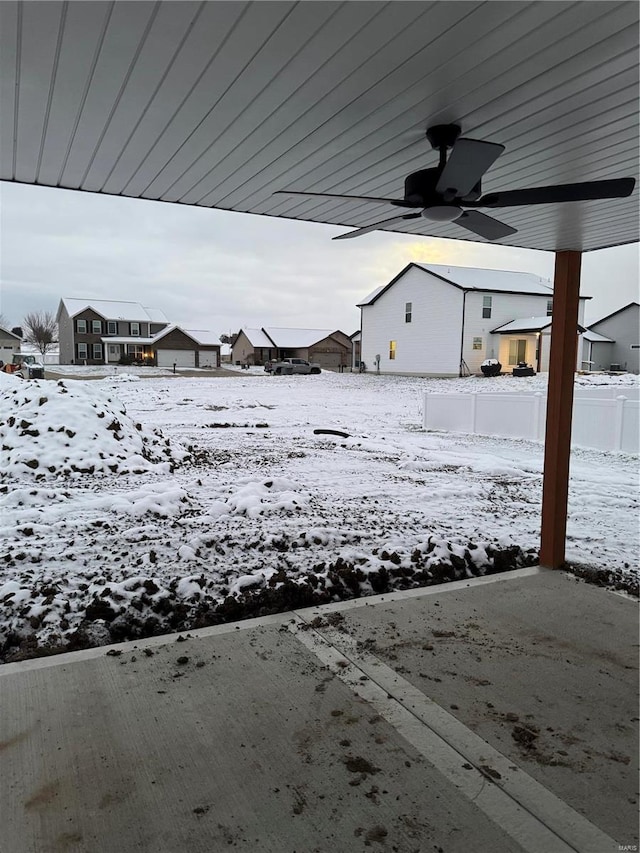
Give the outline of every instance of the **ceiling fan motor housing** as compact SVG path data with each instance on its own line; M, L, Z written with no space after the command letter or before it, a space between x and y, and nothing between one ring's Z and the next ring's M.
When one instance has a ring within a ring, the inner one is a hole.
M440 172L440 168L430 168L415 172L407 176L404 183L404 193L405 201L410 203L418 207L441 202L440 196L436 193L435 188Z

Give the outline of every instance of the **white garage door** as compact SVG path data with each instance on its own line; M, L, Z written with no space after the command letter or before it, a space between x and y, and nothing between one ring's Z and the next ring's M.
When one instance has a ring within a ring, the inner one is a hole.
M199 366L202 368L217 368L217 353L214 351L204 351L200 350L199 353Z
M195 351L191 350L163 350L161 349L157 351L157 361L158 367L173 368L174 362L177 367L186 368L195 368Z

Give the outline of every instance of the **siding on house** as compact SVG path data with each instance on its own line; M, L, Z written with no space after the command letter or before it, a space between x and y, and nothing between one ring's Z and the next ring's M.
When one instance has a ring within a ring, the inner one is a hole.
M410 267L395 284L379 296L373 305L362 305L362 323L361 358L369 372L376 369L376 355L380 355L380 372L442 376L459 376L463 291L420 269ZM407 302L411 302L411 323L405 322L405 310ZM390 359L390 343L393 339L396 343L395 359Z
M195 352L195 367L200 368L201 360L209 366L220 367L220 345L208 344L202 344L188 333L179 328L174 328L151 344L154 352L154 359L158 364L158 353L166 350L190 352Z
M175 328L163 336L153 343L154 350L162 349L165 350L192 350L194 351L200 347L195 340L190 337L178 328Z
M8 330L0 328L0 360L6 364L12 362L13 354L21 351L21 338Z
M74 332L73 319L69 317L66 307L62 305L58 313L59 358L60 364L71 364L74 360Z
M541 317L546 315L547 301L554 296L551 289L548 294L543 295L496 292L489 293L477 292L467 292L466 301L464 359L472 373L479 373L482 361L487 358L497 358L502 364L505 371L508 367L509 339L523 339L527 341L525 361L537 370L536 352L537 343L536 334L491 335L490 330L518 318ZM540 367L541 372L548 372L550 348L550 328L541 335L542 349ZM488 319L482 317L483 296L492 296L492 317ZM579 301L578 325L584 325L585 297ZM582 339L578 338L577 367L582 363ZM473 350L473 338L482 338L482 350Z
M506 335L492 334L493 329L519 318L546 316L548 300L553 298L553 290L535 277L524 274L496 271L496 290L490 290L493 270L477 270L482 289L465 289L474 285L474 269L448 268L453 277L462 276L464 284L450 282L420 266L411 264L386 286L379 288L361 304L362 358L367 370L376 370L376 355L380 355L380 372L450 377L459 375L462 357L470 373L480 373L481 363L488 358L497 358L508 368L510 340L526 340L524 360L537 369L537 335L532 333ZM541 336L541 370L547 370L549 359L549 334ZM491 297L491 317L483 317L485 300ZM583 326L585 297L580 297L579 322ZM582 362L582 343L579 339L576 365ZM531 288L532 292L513 292L509 290L511 281L514 290ZM390 358L392 341L395 345L395 358ZM410 323L406 314L410 303Z
M467 292L465 310L465 337L464 358L472 372L479 372L481 362L487 358L498 358L498 348L501 342L499 335L491 335L492 330L517 318L545 316L547 297L524 294L520 295L497 293ZM490 318L483 318L483 298L490 295L492 302ZM472 351L473 337L482 337L484 348L482 352Z
M267 361L276 356L277 348L268 346L268 339L264 333L260 330L250 330L253 332L257 332L257 336L260 346L255 345L241 328L232 347L231 353L232 361L238 361L242 363L247 363L259 365Z
M596 371L609 370L611 365L618 363L612 357L613 343L601 342L594 342L588 350L585 349L589 361L584 361L589 370Z
M612 364L617 364L628 371L636 374L640 372L640 349L631 349L632 345L638 347L640 335L640 306L637 302L630 304L597 322L590 325L589 329L611 339L614 344L594 344L592 351L594 361L593 370L609 370Z
M361 357L361 332L358 331L349 336L352 343L352 357L351 366L352 370L359 370Z
M351 362L351 357L352 343L349 337L345 334L341 332L336 332L326 338L313 344L308 350L308 356L301 356L312 362L316 362L326 369L339 369L349 367Z
M91 332L91 320L98 320L104 323L104 318L98 313L92 309L88 309L80 314L76 315L72 320L74 332L74 344L72 357L73 363L101 364L105 363L104 347L102 342L103 332L97 333ZM77 333L77 320L87 320L87 333ZM87 353L86 357L78 355L78 344L86 344L87 348ZM98 358L94 357L94 344L99 344L102 355Z

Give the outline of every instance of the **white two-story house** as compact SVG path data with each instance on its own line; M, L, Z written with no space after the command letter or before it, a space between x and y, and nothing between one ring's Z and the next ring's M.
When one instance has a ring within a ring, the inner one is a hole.
M479 373L482 362L489 358L499 359L505 372L524 362L538 372L548 370L553 292L550 282L532 274L506 271L410 263L391 282L378 288L359 304L361 311L361 359L366 370L384 373L448 377ZM579 324L583 323L585 297L580 297ZM580 326L576 331L576 336L584 329ZM577 365L582 360L578 350Z

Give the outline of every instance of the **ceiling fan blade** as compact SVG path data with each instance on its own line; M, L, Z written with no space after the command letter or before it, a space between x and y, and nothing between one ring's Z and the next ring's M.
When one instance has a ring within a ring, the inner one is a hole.
M470 231L491 241L516 233L517 229L511 227L500 221L474 210L464 212L453 222Z
M416 219L421 217L421 213L413 213L415 214L410 214L393 217L355 230L350 231L332 238L334 240L338 240L349 239L361 236L365 234L381 228L387 225L404 220Z
M498 144L464 138L459 138L455 143L436 186L436 191L445 196L445 201L466 196L476 185L482 177L504 150L505 146Z
M401 199L393 199L377 197L364 197L349 195L292 191L284 191L275 191L272 195L288 195L303 196L313 198L358 201L363 202L388 203L395 206L411 208L421 206Z
M490 193L476 201L473 206L494 208L525 205L579 201L627 197L632 193L636 180L632 178L621 178L609 180L595 181Z

